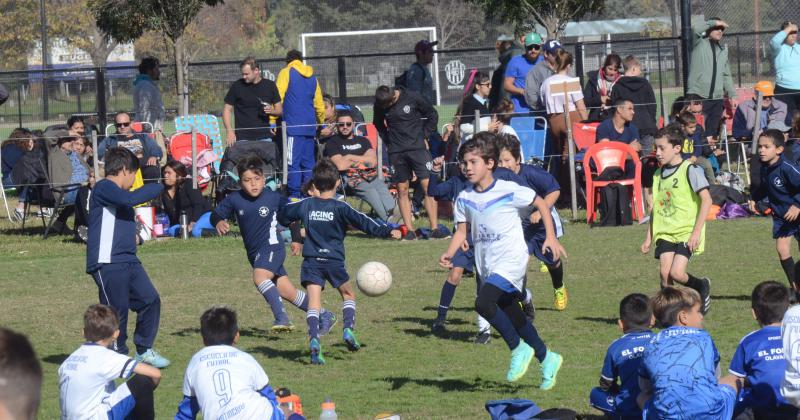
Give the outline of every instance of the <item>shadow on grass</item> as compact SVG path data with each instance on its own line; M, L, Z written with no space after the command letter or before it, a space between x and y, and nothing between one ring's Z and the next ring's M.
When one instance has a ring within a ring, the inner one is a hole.
M424 325L429 328L433 326L434 319L430 318L414 317L395 317L388 322L406 322ZM469 324L469 322L459 319L448 319L447 322L448 325L462 325Z
M438 338L454 340L466 342L472 342L476 333L464 331L451 331L453 330L438 331L434 332L429 329L405 329L402 331L406 334L413 335L422 338L438 337Z
M447 312L475 312L475 310L474 306L470 306L472 307L450 307ZM425 311L438 311L438 306L426 306L422 309Z
M713 295L712 294L711 299L723 300L744 301L749 301L751 300L751 296L747 295Z
M613 325L617 325L619 319L615 318L593 317L576 317L575 320L588 321L602 323Z
M440 379L420 378L398 377L381 378L391 385L391 390L397 390L408 384L412 384L419 386L438 388L439 392L472 392L489 390L501 393L509 393L516 392L523 386L502 382L488 381L479 377L471 381L460 379Z
M264 346L257 346L245 350L250 353L259 353L264 355L269 358L281 358L287 361L298 363L304 365L311 365L310 360L310 353L307 348L301 349L285 350ZM344 360L350 353L343 344L323 347L323 355L326 360ZM330 347L337 350L331 351ZM339 349L341 346L343 350Z
M195 336L199 336L200 334L200 329L198 328L186 328L178 330L177 330L171 333L171 335L181 337Z
M61 365L69 356L69 354L52 354L54 355L49 355L43 358L42 357L42 361L48 363L57 365Z

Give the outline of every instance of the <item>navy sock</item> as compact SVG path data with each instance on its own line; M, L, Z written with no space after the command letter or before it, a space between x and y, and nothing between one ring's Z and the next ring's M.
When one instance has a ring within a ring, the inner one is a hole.
M150 348L144 346L136 345L136 350L137 354L142 354L146 352Z
M352 329L355 327L356 305L354 300L345 300L342 307L343 317L343 327Z
M700 292L700 288L702 287L702 283L700 279L692 275L687 273L688 279L685 285L688 287Z
M277 288L271 280L267 280L256 286L270 307L275 318L280 323L284 322L288 323L288 316L286 313Z
M441 291L439 304L437 312L437 318L442 320L446 319L447 313L454 297L454 294L457 286L445 281Z
M549 273L551 277L552 284L554 289L560 288L564 286L563 281L563 264L559 262L557 266L547 266Z
M497 310L491 318L487 319L489 322L501 335L510 349L513 350L519 345L520 337L507 315L502 310Z
M307 318L306 318L308 326L309 335L310 339L319 338L319 310L313 309L309 309L307 312Z
M792 257L788 257L790 258L780 260L780 264L790 284L790 286L794 283L795 279L795 263Z
M542 362L546 356L547 350L546 346L540 337L537 330L531 322L525 322L518 331L521 338L534 349L535 355L539 362Z
M300 290L298 290L295 298L292 302L293 305L302 310L306 312L308 311L308 303L309 299L306 293Z

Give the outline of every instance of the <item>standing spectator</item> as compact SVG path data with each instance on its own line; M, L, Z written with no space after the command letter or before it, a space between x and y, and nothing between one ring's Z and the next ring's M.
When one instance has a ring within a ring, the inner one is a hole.
M607 118L606 111L612 106L611 97L614 87L620 77L621 59L619 55L614 52L606 56L602 67L596 71L591 71L587 73L587 81L584 87L583 93L586 106L589 110L589 115L588 119L595 121L601 120Z
M0 416L5 419L31 420L36 419L41 395L41 387L43 375L41 365L33 348L27 337L4 327L0 327L0 378L4 379L0 381Z
M160 176L160 169L157 162L163 157L162 151L156 142L146 134L142 133L136 133L131 126L131 119L129 114L125 112L118 112L115 117L115 126L117 134L104 139L98 147L98 156L103 160L106 150L116 147L122 147L127 149L134 153L139 160L139 165L143 179L147 182L156 182Z
M325 144L329 139L337 134L336 127L336 117L337 115L334 98L328 94L323 94L324 110L325 108L323 125L319 126L317 137L321 146Z
M409 196L409 184L414 175L418 179L425 196L423 202L430 221L432 238L443 238L449 236L448 232L438 229L437 206L433 198L427 195L429 173L432 166L431 154L426 146L426 139L437 127L438 117L432 106L419 95L401 88L393 89L387 86L381 86L376 90L373 122L388 149L389 160L394 169L393 179L398 185L398 205L404 224L409 229L404 239L409 240L416 239Z
M354 135L355 122L352 115L347 111L343 111L337 115L338 135L334 135L325 143L324 156L330 158L339 171L344 175L345 188L351 188L355 195L367 202L381 220L387 221L389 216L395 208L395 200L389 191L383 179L378 177L378 172L383 168L377 168L377 155L370 142L367 138Z
M535 112L544 113L546 109L540 97L541 84L549 77L555 74L555 59L558 50L562 48L561 44L556 40L549 40L543 46L544 59L538 62L526 75L525 80L524 96L530 108Z
M566 81L574 77L569 75L573 64L573 58L571 54L563 49L559 49L556 54L555 67L556 74L546 79L540 88L540 97L545 104L548 117L548 122L555 144L553 150L562 151L562 161L566 162L568 154L567 130L564 113L569 112L571 122L578 122L589 118L582 92L570 93L567 98L562 94L550 92L550 86L551 82ZM566 185L563 178L559 183Z
M495 48L498 53L499 66L494 71L492 75L491 84L492 88L489 97L489 101L490 107L494 107L503 99L507 97L503 87L506 67L509 61L513 56L518 47L514 43L514 39L506 35L500 35L496 41Z
M717 137L723 111L723 98L728 97L735 109L735 92L728 59L729 49L721 43L724 32L729 25L716 17L693 27L693 41L690 64L687 93L695 93L704 99L703 106L705 137Z
M315 165L315 145L316 125L323 123L325 116L325 108L320 87L312 67L302 63L302 54L296 50L290 50L286 57L286 66L280 71L276 82L283 105L283 118L287 125L288 150L283 151L288 164L288 189L290 197L298 198L302 195L301 186L311 179L311 172Z
M432 63L434 52L433 47L438 44L438 41L430 42L426 40L420 40L415 46L415 50L416 62L411 65L407 71L406 86L408 90L419 94L432 105L436 105L436 98L433 86L433 78L428 67Z
M754 87L754 96L752 100L745 101L737 107L733 123L733 136L737 139L744 141L751 141L756 124L760 124L761 131L767 129L769 125L778 122L784 123L787 113L787 105L781 101L774 98L775 90L770 81L758 81ZM760 105L756 103L758 91L762 93L762 101Z
M795 109L800 108L800 45L797 44L798 32L798 24L787 21L782 24L781 29L770 41L770 46L773 52L776 75L776 86L775 91L787 105L787 117L785 122L787 125L791 124L791 118Z
M254 57L246 57L240 64L242 78L233 83L225 97L225 103L223 111L223 123L227 133L226 138L227 147L233 146L237 140L270 140L274 133L274 119L282 114L283 108L276 84L271 80L262 78L259 66ZM236 122L236 131L234 131L231 121L232 111Z
M162 131L166 115L165 109L159 89L155 82L160 80L160 75L159 60L154 57L145 57L141 61L138 67L139 74L135 79L133 83L133 103L134 113L138 121L145 122L149 122L152 126L154 131Z
M526 76L531 69L545 58L541 55L542 41L541 37L538 33L532 32L525 35L524 42L526 51L522 54L514 57L509 60L505 73L505 77L503 86L506 92L510 95L511 99L514 104L516 113L525 114L529 113L531 109L525 98L525 90Z
M617 81L611 95L611 103L616 103L620 100L628 100L636 107L633 115L632 124L638 129L642 155L648 155L652 150L654 135L657 130L656 120L657 104L653 89L648 80L641 76L642 72L640 62L632 55L625 58L624 63L624 75Z

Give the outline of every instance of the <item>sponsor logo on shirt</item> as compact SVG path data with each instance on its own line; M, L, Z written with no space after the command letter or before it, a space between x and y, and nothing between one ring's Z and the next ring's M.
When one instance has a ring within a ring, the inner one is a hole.
M342 149L349 150L358 150L362 148L363 147L359 144L354 144L350 145L342 145Z
M318 221L323 221L328 222L334 220L334 213L327 211L321 211L315 210L308 213L309 220Z

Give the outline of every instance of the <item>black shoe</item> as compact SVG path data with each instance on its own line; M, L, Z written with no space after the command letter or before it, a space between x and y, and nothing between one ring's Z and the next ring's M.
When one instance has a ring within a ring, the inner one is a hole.
M706 315L710 309L711 302L710 291L710 280L706 276L700 279L702 285L698 291L700 295L702 307L701 308L701 314Z
M489 329L482 331L477 334L474 341L477 344L488 344L491 340L491 333Z
M417 240L417 236L415 232L411 231L410 231L401 239L404 241L410 241Z
M450 232L445 229L442 229L437 227L437 228L432 231L430 235L430 238L435 239L442 239L449 238L451 237Z
M438 333L442 333L446 331L446 320L441 318L436 318L433 323L431 327L431 329L434 334Z

